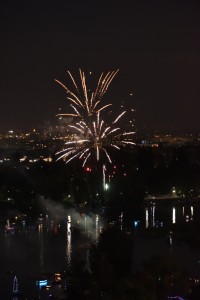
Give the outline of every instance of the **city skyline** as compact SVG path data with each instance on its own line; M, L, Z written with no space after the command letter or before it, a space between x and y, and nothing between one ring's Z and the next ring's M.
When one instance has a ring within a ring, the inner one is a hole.
M137 131L185 131L198 132L200 128L198 117L200 106L199 102L200 90L198 81L200 65L199 52L199 36L200 32L199 5L193 1L189 3L176 1L165 1L160 4L153 2L143 1L139 3L132 1L127 1L123 3L110 1L105 6L103 2L81 1L55 3L51 1L45 4L29 3L12 3L6 3L2 4L0 15L2 44L0 51L1 55L1 80L0 89L1 105L0 116L1 122L0 131L6 131L12 129L28 129L40 126L54 126L57 122L56 114L61 106L64 111L67 106L65 91L54 82L55 77L66 85L68 83L67 74L68 69L77 75L79 67L97 77L103 72L120 68L119 72L113 82L105 99L105 103L112 103L117 112L123 101L136 110L134 116Z

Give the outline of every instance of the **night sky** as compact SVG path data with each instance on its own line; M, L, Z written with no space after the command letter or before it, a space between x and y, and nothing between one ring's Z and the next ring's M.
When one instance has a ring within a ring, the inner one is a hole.
M117 110L123 100L136 109L135 122L138 131L149 131L156 130L166 132L176 131L198 132L200 128L199 114L200 110L200 6L197 1L128 1L103 1L96 0L90 1L22 1L5 1L0 7L0 33L1 38L0 55L1 76L0 89L1 108L0 113L0 132L12 129L20 129L25 130L45 124L53 125L57 120L55 116L59 107L68 109L68 103L65 98L65 91L53 81L55 77L66 84L70 81L66 74L66 69L79 76L77 71L79 67L87 72L91 70L96 78L104 71L121 69L114 80L105 99L105 103L112 102Z

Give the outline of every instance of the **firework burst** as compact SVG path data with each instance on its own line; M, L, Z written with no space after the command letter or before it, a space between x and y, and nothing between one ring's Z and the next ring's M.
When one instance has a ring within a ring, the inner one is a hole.
M101 101L109 86L119 70L113 71L109 71L107 74L101 73L95 90L91 92L87 90L86 78L85 73L79 68L80 80L80 84L78 85L75 80L71 73L68 70L67 72L73 85L74 91L61 82L55 78L55 81L65 89L67 93L67 97L73 110L73 113L66 113L56 115L58 116L69 116L81 118L84 118L85 114L89 116L96 114L113 104L101 105Z
M111 164L112 162L111 157L108 151L112 148L119 150L124 146L128 144L133 145L135 144L131 137L136 132L123 132L121 128L116 126L120 119L125 115L126 111L122 111L117 117L109 126L105 124L107 123L100 117L100 111L96 115L94 121L88 120L82 120L71 125L68 125L73 133L71 139L66 141L64 148L60 151L56 153L59 156L57 160L62 159L67 163L76 158L84 160L82 166L84 167L89 158L95 153L96 160L99 161L100 159L100 155L103 154Z

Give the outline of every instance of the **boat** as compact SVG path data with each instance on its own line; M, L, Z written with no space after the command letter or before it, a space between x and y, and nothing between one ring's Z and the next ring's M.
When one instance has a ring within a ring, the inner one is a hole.
M17 277L15 276L13 281L13 285L12 294L14 296L18 296L23 292L19 291L19 287Z

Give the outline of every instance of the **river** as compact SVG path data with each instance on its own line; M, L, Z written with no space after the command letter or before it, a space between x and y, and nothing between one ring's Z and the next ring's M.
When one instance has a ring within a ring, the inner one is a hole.
M0 230L0 299L12 300L23 299L31 300L38 299L46 300L53 293L57 294L61 299L67 291L67 277L62 280L61 284L56 284L50 289L38 287L35 282L40 279L41 275L45 274L43 279L47 279L50 285L55 279L54 273L67 274L73 265L73 260L78 258L87 262L89 251L87 246L91 241L94 243L98 241L98 237L105 223L102 216L94 214L87 215L74 212L66 213L66 217L62 219L52 218L47 215L40 215L36 221L32 222L29 217L16 214L9 218L2 215L2 220ZM172 254L176 256L182 268L186 270L194 276L198 276L200 271L198 263L200 256L200 245L192 246L184 240L174 238L173 234L167 239L167 235L157 235L152 234L155 231L163 228L170 231L173 225L194 223L198 221L200 214L200 204L174 205L166 205L152 204L143 208L143 216L139 220L134 217L134 211L127 221L125 212L120 212L118 216L110 217L110 223L118 223L121 229L130 232L134 239L133 262L133 271L138 271L142 269L143 262L156 255L168 254ZM12 297L13 281L16 275L19 287L19 289L23 293L18 297ZM146 235L142 234L146 230L151 230L151 235ZM10 230L5 231L5 224L10 226Z

